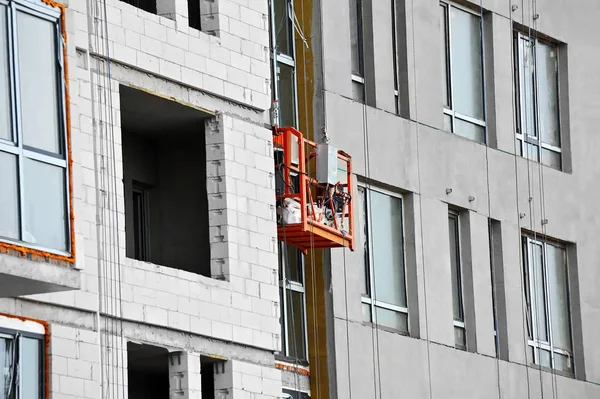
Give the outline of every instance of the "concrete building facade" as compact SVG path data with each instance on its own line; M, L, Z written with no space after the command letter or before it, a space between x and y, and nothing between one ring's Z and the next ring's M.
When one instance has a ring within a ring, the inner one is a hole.
M0 227L0 360L2 365L1 396L27 398L280 398L282 393L280 372L275 366L273 354L280 347L279 306L273 176L272 141L269 121L270 83L268 5L267 1L106 0L96 1L4 0L0 2L1 162Z
M278 98L282 112L293 110L298 114L281 116L316 141L325 128L333 145L351 154L358 189L353 194L357 240L354 253L346 249L316 250L305 257L308 364L310 377L295 376L295 386L317 398L594 398L600 396L598 342L597 238L600 228L596 214L598 163L592 149L600 147L592 127L596 125L597 82L594 71L600 66L595 54L598 7L594 2L543 0L523 1L377 0L309 1L292 1L288 18L275 15L275 36L291 30L293 55L278 37L274 65L280 67L278 85L286 88L285 64L294 67L296 94Z

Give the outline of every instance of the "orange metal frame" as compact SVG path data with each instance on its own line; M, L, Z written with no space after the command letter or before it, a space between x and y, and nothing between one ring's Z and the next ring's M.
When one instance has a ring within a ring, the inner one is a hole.
M354 222L351 198L353 191L351 161L351 156L340 150L337 154L337 159L345 163L347 177L345 183L339 183L334 187L338 193L345 195L350 199L344 203L343 212L343 217L348 220L347 232L343 232L338 228L336 219L334 216L334 227L329 227L316 220L316 213L314 204L319 198L319 194L325 195L327 190L331 188L319 183L316 179L310 176L307 170L308 163L315 157L316 143L305 139L301 132L291 127L274 127L274 142L282 146L284 150L284 163L279 166L283 172L284 187L284 193L276 196L277 200L283 201L287 198L297 199L300 205L300 223L290 224L282 224L278 226L278 239L294 246L306 253L310 248L324 248L347 247L354 250ZM299 165L293 164L292 155L292 146L298 146L298 152ZM297 175L299 183L297 189L292 192L292 174ZM307 147L310 151L307 157Z
M41 0L41 2L55 8L59 8L61 12L61 32L64 40L63 51L63 62L64 66L63 70L65 82L65 101L67 152L68 177L69 205L70 230L69 234L71 247L70 255L66 256L29 248L23 245L0 242L0 253L5 253L11 250L18 252L23 256L29 254L35 256L54 259L71 263L75 263L75 238L74 221L73 198L72 158L71 132L70 113L70 102L68 73L66 19L66 5L57 2L52 0Z

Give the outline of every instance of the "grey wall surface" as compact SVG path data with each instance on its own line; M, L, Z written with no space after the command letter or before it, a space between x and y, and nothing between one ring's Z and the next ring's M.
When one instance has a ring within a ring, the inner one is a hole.
M383 0L373 3L376 107L366 106L351 99L351 78L349 68L349 36L347 2L323 2L323 18L337 22L324 25L325 105L326 125L333 144L352 154L356 175L379 186L405 193L404 201L412 201L403 219L411 218L415 254L406 255L407 268L412 263L416 271L416 286L406 288L418 296L416 326L411 327L411 337L375 328L362 320L360 301L364 263L361 253L347 254L345 265L341 250L331 250L335 327L335 349L338 398L356 397L365 398L430 398L455 398L600 398L600 343L597 338L600 325L600 298L597 238L600 234L600 215L596 212L600 169L600 136L594 133L599 123L600 86L599 25L600 9L594 1L537 0L535 30L562 43L561 54L567 53L568 70L561 68L561 89L568 98L568 109L561 109L564 160L571 163L561 172L514 155L514 94L512 60L512 25L532 25L532 13L526 1L483 0L485 57L489 148L443 130L442 116L441 42L437 0L398 1L399 7L405 7L407 36L409 97L400 100L410 102L410 120L394 115L391 47L390 0ZM534 231L573 244L569 250L576 248L574 284L579 291L581 323L573 327L575 340L580 329L582 354L577 379L535 370L526 357L526 338L521 251L521 231ZM476 354L458 350L454 347L447 218L448 206L468 213L469 237L468 257L472 270L470 295L474 303ZM490 258L487 217L500 221L501 255L505 300L508 361L495 359ZM476 7L479 1L462 1Z

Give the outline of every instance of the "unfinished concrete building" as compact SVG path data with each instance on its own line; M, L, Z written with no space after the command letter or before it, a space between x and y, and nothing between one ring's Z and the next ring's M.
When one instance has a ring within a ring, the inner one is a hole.
M272 5L274 90L280 113L278 123L294 127L307 138L320 143L325 130L331 146L352 155L354 227L340 247L330 249L291 233L295 220L281 220L278 237L286 251L280 254L284 346L276 358L287 365L282 375L283 385L320 399L333 398L600 398L599 292L597 288L600 226L597 209L599 167L594 150L600 146L596 133L598 93L597 19L600 12L596 2L551 0L514 1L475 0L279 0ZM313 161L293 153L281 161L285 168L282 198L292 200L301 186L292 176L304 161L310 175ZM310 224L317 215L309 209L299 219ZM295 152L296 144L283 141L283 152ZM337 170L343 185L345 168ZM309 248L305 256L297 252Z
M271 106L268 1L142 0L0 0L0 298L0 398L281 398L281 372L275 367L274 354L280 346L277 246L274 202L272 140L268 110Z

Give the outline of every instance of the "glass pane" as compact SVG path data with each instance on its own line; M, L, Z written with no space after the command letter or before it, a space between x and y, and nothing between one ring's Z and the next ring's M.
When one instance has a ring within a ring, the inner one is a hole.
M14 360L14 341L8 339L0 338L0 394L3 399L15 399L16 395L15 385L16 377L16 371L14 367L16 362Z
M375 289L374 296L376 300L400 306L406 307L406 299L403 252L402 217L402 206L400 198L390 196L370 190L368 199L371 203L368 207L370 224L370 243Z
M351 41L351 63L352 73L360 76L364 76L363 65L362 34L362 0L349 0L350 27Z
M558 95L558 72L557 47L538 42L536 45L537 87L538 92L539 128L542 142L558 147L560 147L559 112Z
M386 309L378 307L375 308L377 320L376 321L378 325L384 326L395 329L400 331L407 332L408 330L408 319L406 314L404 313Z
M67 250L67 240L66 235L67 218L65 198L65 169L25 158L24 165L24 189L25 211L25 229L22 240L49 248L60 250Z
M520 156L522 156L523 155L522 142L521 140L517 139L516 140L516 154Z
M280 353L284 355L286 354L286 341L287 343L285 328L285 319L284 300L284 296L283 296L285 291L281 286L279 290L280 299L280 303L281 309L280 316L281 338L281 349Z
M535 126L534 89L534 80L533 75L534 73L532 47L530 41L523 39L518 39L518 45L520 94L521 118L522 133L532 136L537 136L534 126Z
M558 353L555 352L554 355L555 369L559 370L573 374L574 373L572 360L570 356L565 355Z
M537 337L538 341L548 341L546 307L544 283L544 277L542 261L542 249L541 245L535 244L530 244L530 262L532 263L530 266L531 275L530 276L533 280L531 284L533 291L531 294L531 303L532 311L535 316L536 323L534 325L534 337Z
M444 130L451 132L453 131L452 126L452 118L450 115L444 114Z
M561 170L561 155L560 153L549 150L543 148L541 149L542 155L542 163L553 168Z
M8 60L8 46L4 45L0 47L0 139L12 140L11 125L10 90ZM8 43L7 32L7 7L3 5L0 5L0 43Z
M534 350L538 356L539 361L536 363L541 365L541 366L550 368L551 366L551 356L549 351L541 349L534 348Z
M449 88L449 84L450 82L449 77L448 50L448 46L447 13L447 7L443 5L440 5L440 25L442 56L442 61L441 65L442 69L442 79L443 101L444 106L450 107ZM446 128L446 130L451 131L451 129Z
M364 84L353 80L352 83L352 87L353 99L356 101L364 103L365 96L364 89Z
M280 122L282 126L295 126L295 103L296 99L294 81L295 78L293 68L285 64L278 63L278 79L279 96L280 118Z
M56 34L56 27L53 23L18 11L17 15L18 35L18 57L21 116L24 144L36 148L55 153L61 153L61 141L59 135L59 108L57 88L57 51L55 42Z
M570 320L569 312L568 276L567 272L566 251L552 245L546 244L546 259L548 278L548 289L550 301L550 308L552 335L554 347L567 350L571 350Z
M306 355L304 319L304 305L303 294L295 291L287 290L287 308L288 330L287 339L289 343L289 356L299 359L305 359Z
M460 321L464 321L464 318L462 302L462 281L460 267L460 257L459 234L458 216L451 214L449 217L449 239L451 271L452 286L453 306L453 312L454 320Z
M287 257L288 267L286 270L286 277L288 280L297 282L303 284L302 263L300 259L301 253L296 247L286 244L287 252Z
M19 239L19 204L18 187L17 164L17 156L0 151L0 236L8 238Z
M526 150L528 154L529 159L536 162L539 162L538 146L533 144L526 143Z
M455 118L455 124L454 133L467 138L481 143L485 143L485 127L478 125L462 120L458 118Z
M362 250L364 269L364 273L360 273L362 290L361 293L365 296L370 296L370 290L369 283L370 285L369 256L369 252L367 244L368 230L367 220L366 211L367 213L366 204L366 192L365 188L359 186L358 189L357 208L358 220L358 236L360 241L355 250L360 253Z
M484 116L483 97L483 79L481 45L480 18L470 13L451 7L450 11L451 21L451 42L450 46L452 67L453 93L453 109L457 112L472 117L483 120Z
M274 11L275 29L276 43L278 52L286 55L293 56L292 52L293 46L292 47L293 33L292 24L288 14L290 0L274 0Z
M41 340L22 337L21 340L21 349L20 347L21 362L20 366L21 370L20 380L27 383L20 383L21 398L34 399L41 398Z
M455 327L457 326L454 327L455 343L456 347L460 349L466 349L466 342L465 329L461 327Z

